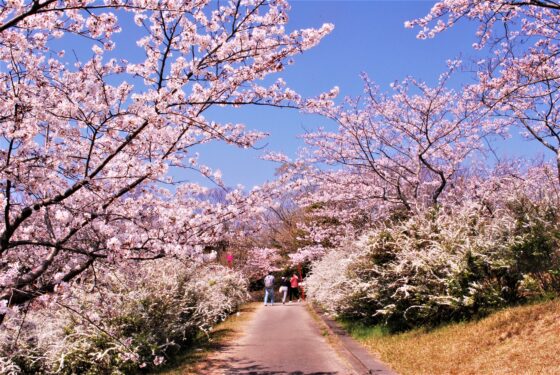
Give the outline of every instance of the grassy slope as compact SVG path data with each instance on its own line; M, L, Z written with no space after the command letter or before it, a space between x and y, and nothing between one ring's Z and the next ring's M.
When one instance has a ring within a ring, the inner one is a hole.
M560 299L538 304L507 309L496 313L480 321L449 325L432 331L418 330L396 335L385 334L375 327L351 327L352 334L401 374L560 374Z
M239 335L244 324L249 320L260 303L249 303L241 307L239 314L232 315L228 319L214 327L210 335L210 340L202 339L197 343L196 347L176 357L162 369L153 374L176 375L185 375L206 373L206 369L210 364L210 356L221 349Z

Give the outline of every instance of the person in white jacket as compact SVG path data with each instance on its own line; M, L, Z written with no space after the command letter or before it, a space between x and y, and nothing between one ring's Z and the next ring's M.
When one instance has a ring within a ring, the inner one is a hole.
M279 289L279 292L282 293L282 304L285 304L288 292L290 285L290 283L287 277L281 277L281 281L280 283L281 285Z
M273 305L274 303L274 277L270 272L264 279L265 290L264 305L266 306L270 296L270 304Z

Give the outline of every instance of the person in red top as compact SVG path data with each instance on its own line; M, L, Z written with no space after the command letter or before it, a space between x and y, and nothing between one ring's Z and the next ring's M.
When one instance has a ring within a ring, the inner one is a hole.
M229 268L233 268L233 255L231 251L228 251L226 257L227 263Z
M298 303L299 301L299 279L297 275L295 274L294 273L290 280L289 299L292 303L292 299L298 299Z

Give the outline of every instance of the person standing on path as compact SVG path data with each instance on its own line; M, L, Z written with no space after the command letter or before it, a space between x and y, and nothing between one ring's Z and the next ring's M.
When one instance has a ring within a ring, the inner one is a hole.
M229 268L233 268L233 255L231 251L228 251L226 255L227 264Z
M264 304L266 306L270 295L270 304L273 305L274 303L274 277L271 273L267 273L269 274L264 278L265 291Z
M288 277L282 277L281 280L281 285L279 291L281 294L282 292L282 304L286 304L285 303L289 288L290 288L290 281L286 278Z
M299 279L297 275L295 274L294 273L290 280L290 286L289 293L290 291L289 299L291 303L292 299L294 299L295 300L297 298L299 302Z

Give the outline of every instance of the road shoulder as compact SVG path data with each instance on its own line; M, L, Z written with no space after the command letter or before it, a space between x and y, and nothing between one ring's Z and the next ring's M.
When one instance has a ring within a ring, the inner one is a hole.
M339 324L329 317L317 306L308 302L308 309L314 319L318 324L322 332L326 332L328 342L337 352L341 358L352 367L357 374L397 375L397 373L379 359L375 357L364 347L350 336Z

